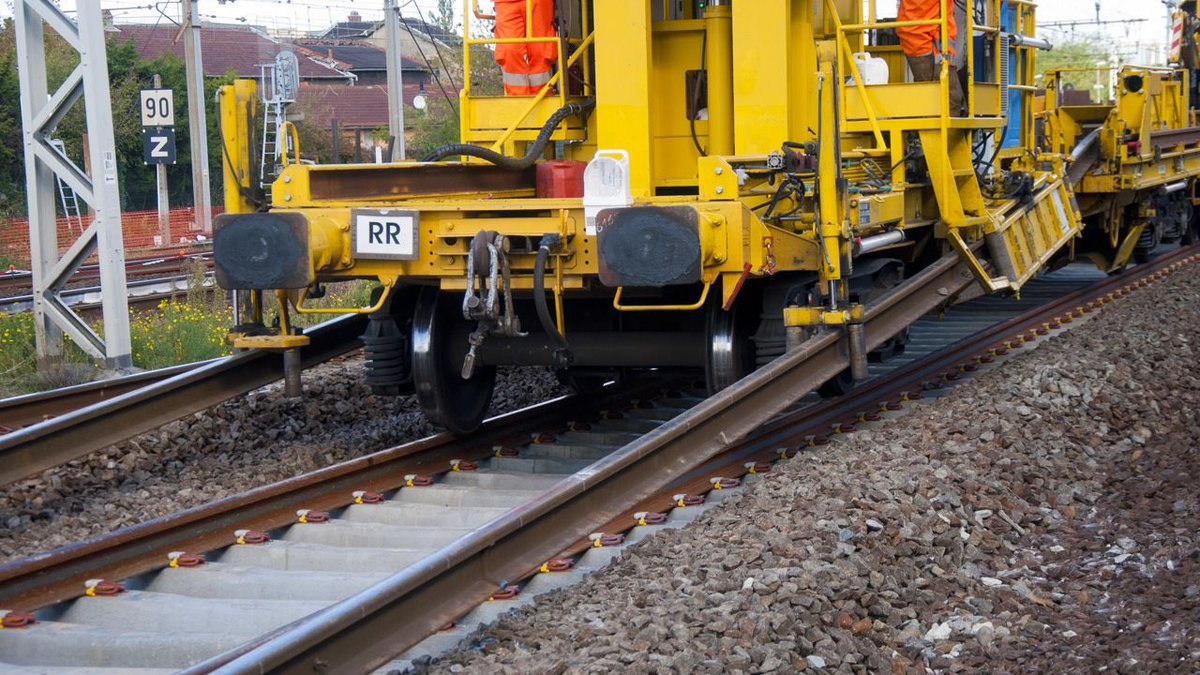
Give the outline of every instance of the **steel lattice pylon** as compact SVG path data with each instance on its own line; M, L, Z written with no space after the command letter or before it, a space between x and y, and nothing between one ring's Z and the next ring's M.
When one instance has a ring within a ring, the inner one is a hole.
M17 0L14 4L25 158L37 348L40 362L52 362L61 358L64 332L87 353L104 361L108 368L126 368L132 365L119 191L103 18L98 0L79 1L76 23L48 0ZM59 293L74 272L94 252L99 259L103 310L103 339L61 300ZM93 218L76 241L60 257L56 224L56 195L59 179L92 208ZM59 123L82 96L85 100L85 115L88 134L85 148L92 171L91 177L52 143L52 135ZM48 91L45 57L45 29L48 25L79 53L79 63L54 93Z

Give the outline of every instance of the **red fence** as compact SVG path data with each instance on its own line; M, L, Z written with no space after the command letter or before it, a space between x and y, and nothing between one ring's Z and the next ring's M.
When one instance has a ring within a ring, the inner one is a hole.
M131 251L146 250L187 243L194 243L202 233L196 228L194 211L189 207L169 211L170 242L158 241L161 236L157 211L126 212L122 214L122 227L124 243L128 258ZM0 262L4 268L11 266L28 270L30 263L30 233L27 219L21 218L0 224ZM85 215L83 219L61 217L57 219L58 247L60 253L64 252L77 238L91 220ZM214 209L214 215L220 211Z

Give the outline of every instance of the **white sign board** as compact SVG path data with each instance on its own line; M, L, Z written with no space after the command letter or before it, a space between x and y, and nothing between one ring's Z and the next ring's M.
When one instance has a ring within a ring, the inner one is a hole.
M152 89L141 91L141 122L143 127L166 127L174 125L174 110L173 91L169 89Z
M393 210L354 210L353 215L354 226L353 233L353 250L355 258L364 259L386 259L409 260L416 259L418 254L417 241L418 212Z

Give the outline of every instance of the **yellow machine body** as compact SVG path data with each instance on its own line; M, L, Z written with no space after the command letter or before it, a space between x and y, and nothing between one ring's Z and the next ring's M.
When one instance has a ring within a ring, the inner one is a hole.
M261 291L281 290L286 338L286 310L378 312L407 288L439 289L463 317L481 316L463 366L464 380L473 372L477 349L499 340L514 363L552 351L560 368L572 365L573 320L659 332L666 325L686 334L730 323L742 292L758 293L751 309L763 317L754 337L760 363L778 354L761 347L786 330L788 345L823 326L851 326L897 264L910 274L952 249L967 261L984 290L1017 292L1054 258L1071 254L1086 224L1076 190L1099 194L1146 189L1193 175L1200 162L1186 146L1159 147L1152 140L1189 123L1186 81L1167 71L1145 72L1146 85L1106 109L1057 106L1052 89L1042 125L1035 117L1036 5L1024 0L988 0L958 20L966 110L950 111L950 79L955 72L945 60L935 82L910 82L899 43L876 38L917 23L941 27L943 53L951 51L947 19L905 23L878 17L874 0L716 0L701 4L653 0L567 0L554 77L536 96L486 96L473 91L472 61L496 43L544 43L548 38L479 38L464 26L465 86L459 96L462 145L430 160L374 165L310 165L286 159L270 190L270 208L249 214L242 159L226 164L227 203L239 205L218 223L215 246L221 285L249 292L244 321L262 322ZM518 325L503 321L494 297L542 300L547 292L555 302L550 326L541 307L543 334L559 345L521 352ZM378 279L384 292L370 308L309 308L305 297L321 283L349 279ZM535 165L517 158L587 162L584 197L538 196ZM227 151L241 159L248 149L249 126L238 123L254 92L239 83L221 91ZM1078 183L1069 172L1077 141L1094 121L1105 124L1099 145L1106 159ZM386 234L395 253L365 250ZM464 16L481 16L476 3L463 0ZM412 316L429 318L428 297ZM600 301L613 316L595 321ZM1133 152L1129 134L1146 139Z

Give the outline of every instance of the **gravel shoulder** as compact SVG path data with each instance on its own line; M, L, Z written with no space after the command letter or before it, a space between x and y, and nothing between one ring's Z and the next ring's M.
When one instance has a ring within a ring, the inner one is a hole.
M363 381L361 355L353 355L304 372L305 397L301 399L287 399L278 383L203 411L120 444L5 487L0 497L0 562L28 556L291 477L339 462L430 435L437 430L424 418L414 397L382 397L373 395ZM511 411L566 393L551 372L538 368L500 369L491 415Z
M1196 265L1108 307L1086 323L965 383L939 400L918 403L902 418L859 431L821 450L801 454L684 529L663 532L625 550L618 563L507 617L429 669L436 673L746 672L1195 672L1200 655L1200 415L1200 279Z

